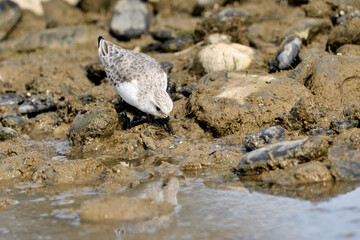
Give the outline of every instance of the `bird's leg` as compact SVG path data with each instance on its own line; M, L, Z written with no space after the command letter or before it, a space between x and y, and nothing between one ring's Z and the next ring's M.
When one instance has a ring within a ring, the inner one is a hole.
M122 122L122 127L125 131L126 130L131 128L131 123L129 118L128 118L126 110L125 109L121 112Z
M174 135L174 132L172 127L170 123L170 117L168 117L164 119L164 124L166 127L166 129L165 129L170 135Z

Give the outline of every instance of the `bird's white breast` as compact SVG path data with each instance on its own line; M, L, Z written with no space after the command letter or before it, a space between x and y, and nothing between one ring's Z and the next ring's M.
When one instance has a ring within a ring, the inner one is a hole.
M137 107L140 105L138 97L138 94L137 81L133 81L129 82L125 82L121 83L116 87L115 87L120 96L122 97L124 101L133 106Z

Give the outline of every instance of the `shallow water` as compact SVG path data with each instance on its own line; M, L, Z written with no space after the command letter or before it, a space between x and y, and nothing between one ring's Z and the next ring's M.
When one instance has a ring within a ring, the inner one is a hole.
M174 213L144 222L136 223L96 224L88 224L80 222L78 210L81 202L87 199L96 198L100 193L90 187L81 187L65 189L51 189L44 191L41 185L27 184L19 184L15 186L1 188L0 196L18 200L18 204L0 211L0 239L156 239L358 239L360 235L360 188L325 200L313 202L306 200L281 196L275 196L258 192L250 192L237 183L232 183L231 188L226 189L228 184L207 182L202 179L188 179L181 179L179 189L175 188L172 197L177 204ZM155 187L158 181L146 184L143 188ZM141 187L137 191L143 191Z

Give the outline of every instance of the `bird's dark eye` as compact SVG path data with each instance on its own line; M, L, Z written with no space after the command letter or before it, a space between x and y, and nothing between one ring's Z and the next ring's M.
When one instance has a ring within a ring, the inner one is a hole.
M160 112L160 108L156 106L156 110Z

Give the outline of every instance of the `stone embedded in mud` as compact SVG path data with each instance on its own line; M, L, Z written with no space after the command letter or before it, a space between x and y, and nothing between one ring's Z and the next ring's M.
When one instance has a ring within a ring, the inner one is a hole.
M336 180L345 181L356 181L360 180L360 129L356 128L344 132L339 135L334 139L333 146L329 149L328 158L330 162L330 169L332 174Z
M331 49L335 53L337 49L343 45L348 44L360 44L360 18L352 18L348 22L339 25L334 28L329 35L327 44L327 48Z
M42 49L67 49L74 48L91 43L96 42L97 36L101 35L105 37L109 35L105 32L95 27L72 26L70 27L64 27L49 29L39 32L32 32L21 36L17 38L8 40L0 43L0 52L16 51L21 52L28 52L37 50Z
M308 43L310 43L314 38L316 36L321 33L329 33L332 26L331 21L327 19L309 18L305 18L295 23L283 33L283 38L296 35Z
M151 32L151 36L156 40L162 42L176 38L177 36L175 32L171 30L162 29L158 29Z
M336 52L338 56L339 55L343 55L347 56L360 58L360 45L350 44L345 44L338 48Z
M320 0L314 0L316 1L311 1L306 5L303 6L304 11L306 12L306 16L309 17L317 17L319 18L326 17L330 16L333 12L331 8L330 4L328 4L324 1Z
M188 114L194 117L197 122L204 128L212 132L215 137L224 136L239 131L246 133L252 132L262 127L277 124L277 118L285 112L289 112L296 102L303 97L310 98L311 94L304 86L287 78L275 77L269 74L255 70L248 70L240 72L215 72L207 75L200 79L195 89L190 96L187 105Z
M333 179L328 168L322 163L315 161L311 161L283 170L277 170L263 173L260 177L261 181L265 182L281 184L282 185L291 185L313 183L319 182L332 181Z
M97 63L93 63L86 66L87 77L96 85L99 85L101 82L106 76L106 75L103 64L100 62L95 62Z
M83 11L88 12L95 12L100 13L104 12L108 10L110 6L112 1L110 0L81 0L79 4L79 6Z
M168 74L170 74L170 73L173 68L173 64L169 62L160 62L160 64L163 70Z
M337 134L335 131L327 127L315 126L307 132L308 135L313 136L322 135L329 136L333 136Z
M192 42L194 42L192 37L180 37L182 38L177 38L165 41L161 46L161 51L166 52L173 52L180 51L189 47L194 43Z
M138 38L148 30L151 22L152 14L148 8L145 4L138 0L129 1L123 0L119 0L114 8L112 17L110 21L110 31L116 38L128 40L132 38Z
M24 98L21 95L17 94L2 94L4 95L0 95L0 106L7 105L13 105L22 104L20 103L24 102Z
M269 68L270 72L273 72L277 70L284 70L289 69L295 65L297 61L296 60L296 59L301 48L302 44L300 37L296 36L289 37L288 39L284 40L279 49L276 55L275 59L271 64L270 62Z
M6 0L0 0L0 41L4 39L17 23L20 19L22 14L21 10L17 4L12 1Z
M208 73L216 71L237 71L250 68L250 67L257 68L265 66L265 62L261 55L254 49L250 47L235 43L219 43L206 46L199 51L196 58L194 62L194 70L197 74L202 75L205 73Z
M30 117L34 117L39 114L45 112L56 111L56 105L52 98L47 96L43 96L36 95L32 96L31 97L31 98L20 105L18 111L20 114L27 115Z
M102 102L97 103L92 103L85 106L72 122L69 134L69 139L73 145L81 145L93 140L96 138L108 136L112 135L118 123L118 117L117 113L112 105L108 103Z
M331 123L331 129L339 133L353 128L358 128L360 125L360 124L359 120L340 120L342 121L332 122Z
M242 157L234 168L236 173L241 176L259 175L265 172L280 169L287 169L300 164L318 159L326 156L329 146L328 138L322 137L308 137L303 139L276 143L267 146L253 151L246 154Z
M322 121L318 118L320 118L319 114L320 115L316 105L312 99L310 98L302 98L297 102L296 102L292 108L289 113L288 120L289 120L288 125L289 128L293 130L300 130L307 131L312 128L317 123L317 119L320 123Z
M105 197L101 199L87 201L82 204L80 208L80 218L82 222L99 222L138 221L147 220L164 215L170 214L174 210L174 205L164 202L160 203L156 203L149 199L145 199L124 197Z
M359 75L360 63L360 58L354 58L346 56L339 56L329 55L321 58L316 61L312 69L306 74L309 76L304 75L305 79L305 86L313 93L317 93L314 96L314 101L318 108L326 112L328 119L344 119L344 112L348 109L360 109L360 103L358 100L360 97L360 93L358 90L360 87ZM358 113L351 117L357 119Z
M248 45L249 42L247 38L245 33L247 32L247 27L249 23L250 14L243 10L238 8L229 8L231 9L226 9L221 12L216 14L212 14L206 17L200 22L197 25L195 29L195 35L196 37L195 42L198 42L202 40L208 35L214 33L221 33L226 34L231 36L234 41L241 44Z
M2 118L1 122L4 127L6 127L16 129L20 129L24 128L25 124L25 122L22 117L18 116L10 115L6 115Z
M263 147L266 145L277 142L285 139L285 131L286 130L281 127L277 126L272 126L270 127L264 128L252 133L246 137L245 137L244 141L244 145L247 150L250 151Z
M0 127L0 141L6 140L17 137L19 135L18 132L10 128L4 127Z

